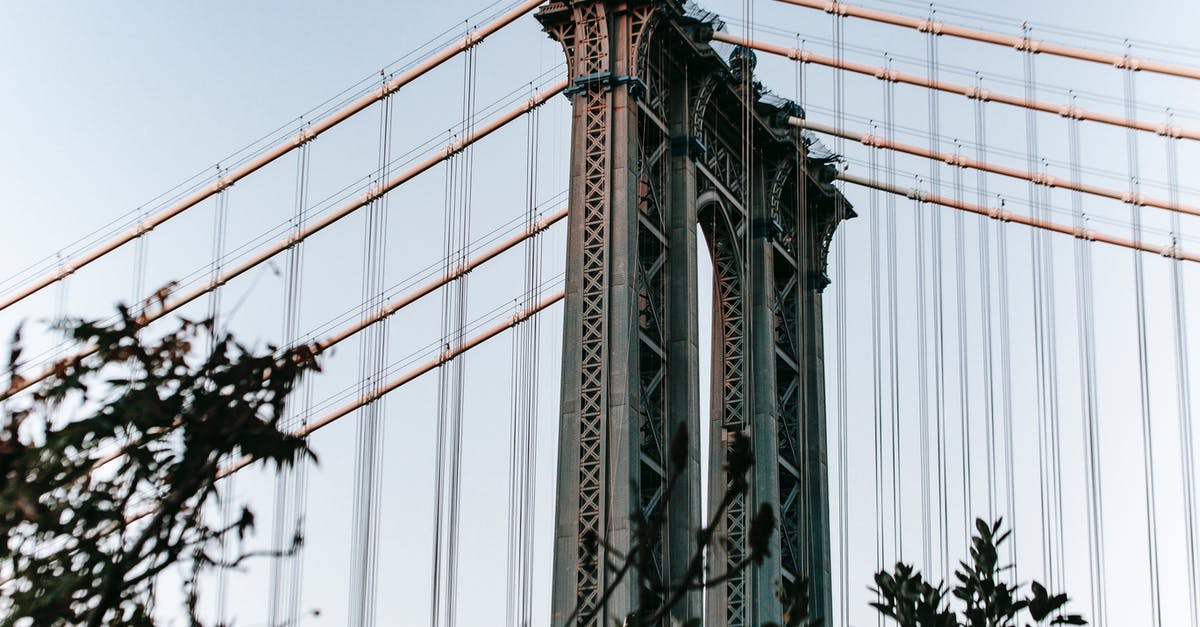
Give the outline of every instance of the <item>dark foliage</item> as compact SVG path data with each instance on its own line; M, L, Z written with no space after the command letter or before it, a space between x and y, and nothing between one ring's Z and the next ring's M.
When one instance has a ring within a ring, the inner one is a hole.
M902 627L1017 627L1022 624L1087 625L1081 615L1063 612L1068 600L1067 594L1049 594L1043 585L1035 581L1030 584L1029 594L1024 594L1022 585L1012 586L1000 576L1005 569L999 562L999 547L1010 535L1009 530L1001 533L1002 521L998 520L991 525L977 518L970 554L970 562L962 561L955 575L958 583L951 589L944 583L934 586L910 565L898 562L892 572L880 571L875 576L876 592L881 600L870 605ZM1021 621L1025 615L1032 623Z
M0 603L0 625L154 625L152 585L158 574L177 565L186 574L186 608L190 623L197 624L197 575L218 563L233 567L252 555L241 553L222 563L219 550L227 534L242 538L254 527L254 515L245 507L232 523L213 523L210 506L217 498L221 466L232 460L283 467L311 454L303 440L284 431L280 422L285 401L302 373L317 367L309 348L254 353L227 336L215 337L210 323L182 320L177 328L150 342L135 314L121 306L115 323L75 320L57 325L76 345L88 347L87 356L57 366L52 377L32 391L5 401L0 418L0 569L4 579ZM7 366L9 390L17 386L22 342L15 335ZM212 346L207 355L198 354L199 343Z
M672 626L697 627L703 623L700 617L691 617L681 622L670 616L670 612L689 592L719 585L769 556L770 539L777 525L772 506L762 503L752 518L747 536L748 553L743 560L721 575L706 578L704 570L704 555L713 542L719 540L716 531L727 510L738 497L748 493L747 475L755 463L750 441L742 432L735 432L727 445L725 470L730 482L722 500L716 505L708 525L696 531L696 547L680 580L673 582L655 581L649 574L649 562L659 534L663 531L665 506L661 505L652 520L636 520L634 544L627 556L615 548L603 545L610 557L607 566L612 575L595 608L577 607L565 624L593 625L596 616L632 570L642 591L640 607L630 614L619 624L625 627L660 625L668 618ZM808 580L799 580L790 588L780 583L777 592L783 606L784 626L769 622L763 627L820 627L821 621L809 619ZM668 503L687 462L687 430L680 424L673 435L666 492L660 503ZM594 544L602 542L595 538L584 538Z

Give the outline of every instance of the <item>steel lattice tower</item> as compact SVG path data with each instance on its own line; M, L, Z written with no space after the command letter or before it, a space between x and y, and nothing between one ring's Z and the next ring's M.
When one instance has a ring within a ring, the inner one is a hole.
M576 607L594 608L615 577L606 564L610 551L628 551L640 520L663 520L647 571L618 584L594 622L607 625L638 607L656 607L659 595L646 582L679 582L696 547L696 532L708 517L701 510L697 261L697 226L708 243L714 269L709 477L709 504L720 502L728 485L722 464L731 432L749 435L756 459L748 492L727 510L707 560L706 577L717 577L746 554L748 524L761 503L772 505L779 523L768 559L709 591L705 608L699 591L691 593L673 610L676 618L706 616L707 625L755 625L780 618L775 583L807 576L818 616L830 617L831 598L821 302L828 248L837 223L854 213L831 185L834 156L785 121L804 114L796 104L770 94L752 79L753 54L710 41L714 29L723 27L715 16L675 0L578 0L548 3L537 15L547 32L563 46L569 65L573 111L552 623L559 626ZM680 423L688 426L688 459L670 499L666 499L669 438Z

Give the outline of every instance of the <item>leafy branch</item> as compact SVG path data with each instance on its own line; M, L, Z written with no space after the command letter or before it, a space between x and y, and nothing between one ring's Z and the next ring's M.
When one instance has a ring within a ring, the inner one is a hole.
M1036 581L1031 582L1028 595L1023 590L1023 585L1010 585L1000 576L1007 568L999 564L999 546L1010 538L1010 531L1001 532L1002 520L998 519L991 525L977 518L970 553L970 562L962 561L955 574L958 583L951 589L944 583L935 586L925 581L923 576L910 565L897 562L892 572L880 571L875 576L876 592L881 600L870 604L884 616L896 622L900 627L1018 627L1024 614L1036 624L1063 625L1087 625L1086 620L1080 614L1067 614L1063 610L1069 600L1066 594L1050 594L1043 585ZM951 607L951 601L957 601L958 608Z
M254 529L254 514L246 507L232 523L210 524L208 507L218 499L221 464L241 455L281 468L313 455L303 440L281 429L285 403L302 373L319 368L309 347L255 353L227 335L217 335L210 321L180 320L177 327L148 342L142 319L121 305L115 323L71 319L57 324L76 345L96 347L86 356L56 365L54 377L25 394L7 400L0 412L0 571L5 578L0 627L29 623L40 625L154 625L151 588L157 575L177 565L189 572L185 605L191 624L198 625L196 579L204 569L222 565L235 567L252 557L291 553L303 540L297 535L285 551L246 553L226 560L212 555L229 533L241 540ZM22 350L19 330L13 337L7 367L9 390L19 387ZM201 340L212 347L205 355L196 350Z
M750 567L761 563L769 554L770 539L776 525L774 511L769 504L761 504L751 521L747 538L747 555L721 575L706 578L704 568L706 552L718 538L717 531L728 510L738 498L747 494L749 487L747 476L754 463L750 440L742 432L734 432L727 445L725 471L729 484L721 500L713 510L707 525L696 531L696 546L680 579L674 582L657 581L650 572L651 561L664 525L667 506L684 472L688 457L688 439L685 425L679 425L672 436L664 495L650 519L636 518L634 539L627 555L596 537L583 538L584 542L602 546L609 558L616 558L619 563L606 559L606 566L612 575L595 605L584 609L581 599L563 625L571 625L577 618L580 625L591 625L630 573L636 570L639 590L653 593L639 596L643 604L650 602L650 606L637 608L625 618L622 624L629 627L662 624L672 609L684 599L688 592L715 587L737 576ZM695 617L688 620L683 624L690 627L701 625L702 618ZM804 625L800 622L788 623L788 627ZM807 616L807 596L803 613Z

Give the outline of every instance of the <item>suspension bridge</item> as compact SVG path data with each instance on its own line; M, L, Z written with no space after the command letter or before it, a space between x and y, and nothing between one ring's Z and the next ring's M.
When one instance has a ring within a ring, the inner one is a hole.
M273 476L231 461L223 512L248 500L268 523L259 544L282 547L302 528L304 550L246 570L213 573L211 619L273 625L609 624L636 607L664 602L662 588L638 583L681 581L692 565L697 531L711 523L716 538L702 564L711 588L684 593L671 618L704 617L705 625L754 625L780 620L777 583L807 579L816 615L837 626L870 622L870 574L901 559L947 581L966 554L974 518L1003 518L1016 530L1006 558L1015 582L1036 578L1068 592L1092 624L1200 625L1193 405L1195 334L1188 329L1200 256L1200 187L1191 186L1200 151L1200 51L904 1L765 0L707 6L674 0L499 1L408 51L407 55L133 211L96 217L103 227L13 261L0 286L2 322L111 310L113 301L139 302L171 284L147 323L181 314L213 317L222 328L282 345L311 344L325 365L293 398L287 426L308 439L322 461ZM52 376L56 363L86 354L46 333L7 399ZM756 458L746 492L726 499L725 455L734 432L748 435ZM612 557L630 549L641 520L663 521L641 578L619 576ZM752 516L765 503L779 521L765 560L745 567ZM686 463L671 471L669 441L686 426Z

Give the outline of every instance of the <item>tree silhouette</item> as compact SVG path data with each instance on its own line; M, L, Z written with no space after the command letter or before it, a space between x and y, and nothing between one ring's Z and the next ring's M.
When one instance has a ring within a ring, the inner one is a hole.
M254 527L254 514L245 507L233 522L211 522L211 506L218 498L221 467L232 459L282 468L311 453L303 440L282 430L283 406L303 372L318 368L308 347L258 353L213 330L212 322L181 320L176 328L149 341L141 318L122 305L114 322L71 320L56 324L77 346L87 346L86 356L57 364L52 378L29 392L4 401L0 413L0 576L0 625L154 625L153 581L163 571L178 565L185 573L185 607L189 622L197 626L198 576L218 563L234 567L255 554L243 553L223 561L218 550L229 533L243 538ZM21 343L19 330L13 337L7 367L9 390L20 385ZM204 355L197 349L200 341L212 347Z
M999 561L999 546L1009 538L1011 531L1001 532L1002 520L998 519L990 525L981 519L976 520L969 561L962 561L955 575L958 582L951 590L945 582L935 586L925 581L923 576L910 565L897 562L892 572L880 571L875 575L876 592L881 600L870 604L901 627L1019 627L1024 615L1037 624L1064 625L1087 625L1082 615L1064 613L1063 609L1069 600L1066 594L1050 594L1043 585L1036 581L1031 582L1028 594L1023 591L1024 585L1010 585L1001 576L1004 570Z

